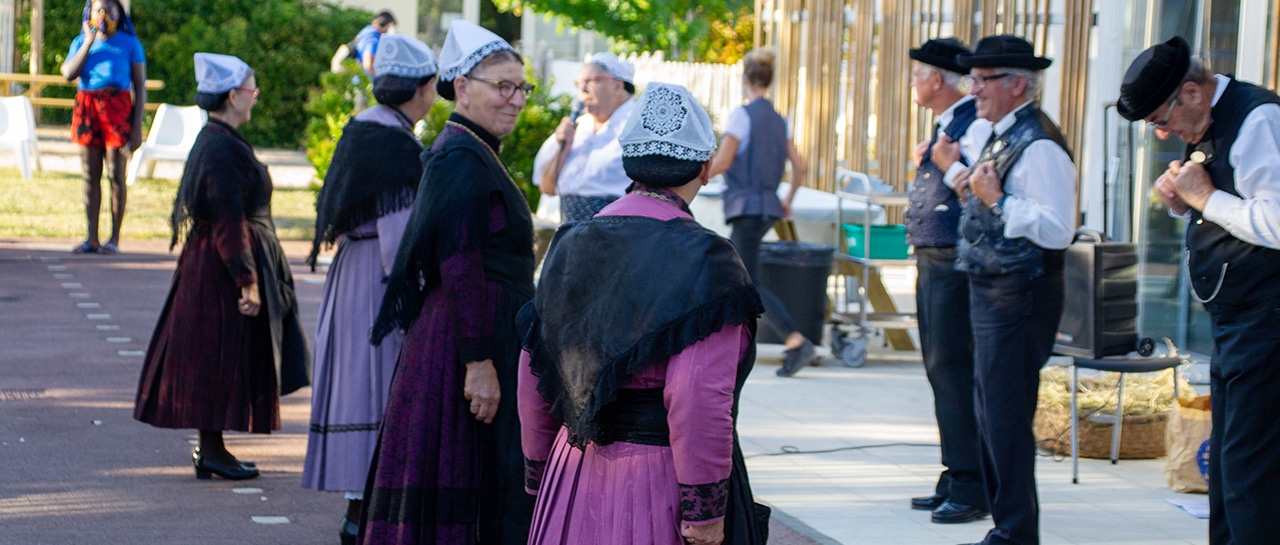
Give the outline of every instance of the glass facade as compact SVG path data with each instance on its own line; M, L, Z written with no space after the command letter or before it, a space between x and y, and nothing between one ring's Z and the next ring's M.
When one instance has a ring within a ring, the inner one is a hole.
M1213 348L1208 315L1200 304L1190 298L1185 270L1184 241L1185 221L1171 217L1153 190L1154 182L1165 170L1169 162L1180 159L1185 145L1175 137L1162 142L1145 123L1120 123L1115 132L1122 148L1132 151L1126 158L1129 170L1120 176L1132 181L1120 186L1133 189L1128 199L1116 200L1131 203L1134 235L1139 251L1139 331L1144 336L1170 339L1182 350L1208 356ZM1134 2L1128 17L1130 43L1125 46L1125 67L1148 45L1165 41L1176 35L1182 36L1192 43L1193 52L1199 52L1213 71L1224 74L1233 72L1236 64L1240 0L1152 0L1148 2Z

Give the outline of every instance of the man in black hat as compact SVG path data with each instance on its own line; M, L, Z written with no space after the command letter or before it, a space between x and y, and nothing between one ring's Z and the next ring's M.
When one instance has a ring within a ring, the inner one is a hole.
M1063 255L1073 238L1076 220L1076 173L1067 145L1057 125L1040 109L1038 99L1043 71L1053 61L1035 55L1031 44L1017 36L1001 35L982 38L972 54L959 54L958 65L969 68L970 93L976 98L978 115L994 124L993 133L975 165L955 185L964 202L956 268L969 274L971 321L973 327L977 416L987 501L995 524L982 544L1039 544L1038 502L1035 479L1035 441L1032 424L1037 401L1040 370L1049 357L1063 307Z
M1209 455L1210 541L1213 545L1271 543L1280 535L1280 427L1275 426L1276 401L1280 394L1280 266L1280 97L1266 89L1209 72L1180 36L1140 53L1124 75L1117 111L1129 121L1145 120L1162 140L1174 134L1187 144L1182 161L1173 161L1156 183L1157 192L1173 215L1189 219L1186 238L1192 294L1210 314L1215 345L1211 360L1212 432Z
M962 90L962 75L969 71L956 62L956 56L970 51L954 38L932 39L908 53L913 61L910 75L916 103L931 110L938 119L931 138L918 144L913 155L917 168L906 216L908 239L915 247L917 266L916 302L924 365L934 396L935 413L941 440L941 460L944 467L932 496L912 498L912 509L932 510L931 520L936 523L965 523L989 516L981 471L976 418L974 412L973 344L969 316L968 275L954 269L961 205L952 187L958 174L977 159L991 131L991 122L977 118L976 102Z

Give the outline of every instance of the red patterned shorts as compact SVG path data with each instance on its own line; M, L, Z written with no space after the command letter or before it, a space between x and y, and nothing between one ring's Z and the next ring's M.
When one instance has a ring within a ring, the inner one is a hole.
M75 106L73 111L71 140L79 146L101 148L124 148L129 144L132 128L131 118L133 102L130 92L104 89L100 90L78 91L75 98Z

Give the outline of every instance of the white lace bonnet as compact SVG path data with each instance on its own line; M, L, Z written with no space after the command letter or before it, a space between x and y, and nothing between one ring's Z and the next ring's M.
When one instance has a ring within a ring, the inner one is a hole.
M710 158L716 147L711 121L705 110L684 86L656 82L648 84L619 137L624 157L636 157L652 155L660 155L684 160L705 161Z
M380 38L378 47L374 62L374 71L377 77L387 75L414 79L432 76L439 72L435 55L428 46L419 40L411 36L395 34L387 34Z
M224 93L241 86L252 72L251 68L242 60L234 56L211 53L198 52L194 54L194 66L197 83L197 92L203 93L218 94Z
M440 82L451 82L457 77L467 74L482 60L497 51L505 49L515 51L505 40L483 27L462 19L451 21L440 55Z

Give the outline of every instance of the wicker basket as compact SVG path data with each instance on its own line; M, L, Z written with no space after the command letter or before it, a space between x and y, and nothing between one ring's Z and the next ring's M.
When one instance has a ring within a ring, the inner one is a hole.
M1167 412L1145 415L1124 417L1119 453L1120 459L1145 459L1162 457L1166 454L1165 435ZM1035 436L1042 449L1070 456L1070 423L1068 409L1047 406L1042 404L1037 410L1034 421ZM1112 424L1091 422L1087 418L1079 423L1079 456L1086 458L1109 459L1112 433Z

